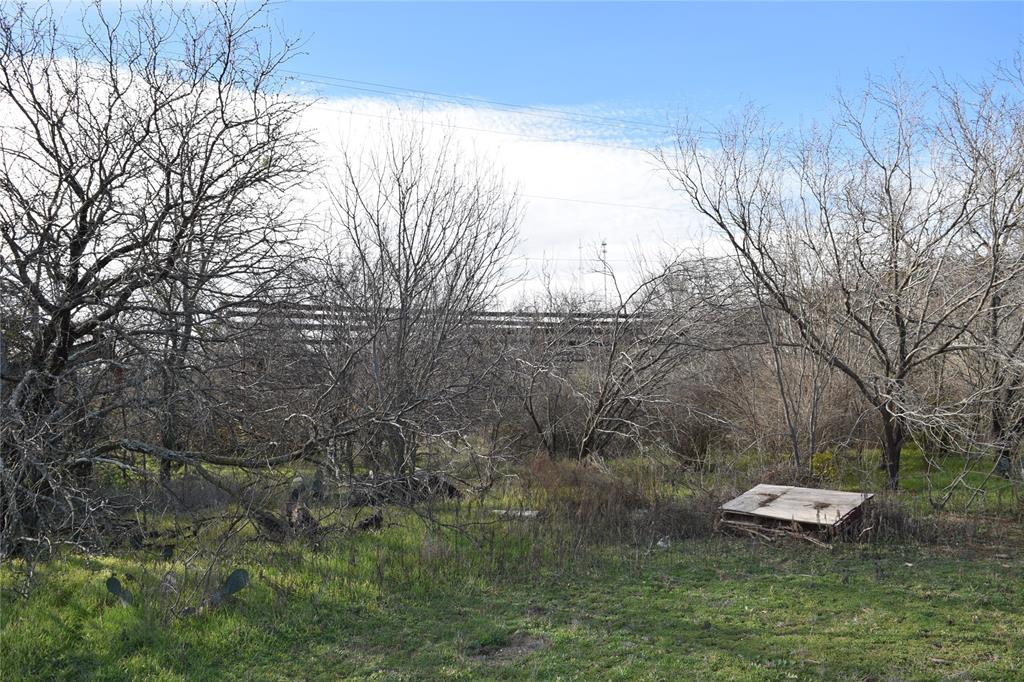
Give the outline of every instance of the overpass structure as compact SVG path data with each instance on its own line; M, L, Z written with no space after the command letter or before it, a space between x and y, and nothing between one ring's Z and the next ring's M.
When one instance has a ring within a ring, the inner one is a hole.
M636 338L648 326L645 316L596 312L521 311L476 311L462 316L458 321L460 326L469 330L470 343L475 347L488 343L507 345L550 346L557 349L557 355L583 361L586 349L604 348L617 334L621 338ZM279 341L313 348L392 329L406 319L415 324L430 326L431 317L448 318L453 314L444 310L415 309L403 311L397 308L370 310L349 306L319 306L289 303L274 303L269 305L238 308L232 312L232 320L238 328L251 327L254 333L269 332Z

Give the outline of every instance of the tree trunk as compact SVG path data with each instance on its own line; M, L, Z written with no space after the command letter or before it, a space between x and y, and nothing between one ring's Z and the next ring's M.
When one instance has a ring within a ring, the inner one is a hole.
M385 438L390 459L388 468L393 476L399 477L406 475L411 476L414 472L414 463L410 457L410 449L415 447L415 443L409 443L404 430L399 426L387 426Z
M896 491L899 487L899 478L902 448L906 438L902 425L898 421L888 410L882 409L883 426L882 463L885 469L887 477L887 488Z

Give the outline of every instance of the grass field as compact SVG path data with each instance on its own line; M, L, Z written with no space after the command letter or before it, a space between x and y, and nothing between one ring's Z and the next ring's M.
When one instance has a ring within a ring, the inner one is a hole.
M38 566L30 595L20 595L24 571L2 568L0 667L3 679L293 680L298 679L580 679L865 680L1024 680L1024 527L1017 516L973 516L968 532L938 543L836 543L831 550L795 540L768 545L717 534L672 541L666 549L649 542L584 542L581 536L531 521L493 522L466 534L429 527L412 514L394 514L381 532L341 535L314 549L307 543L270 544L240 535L226 560L189 560L186 546L168 563L155 550L93 557L67 551ZM207 568L215 582L236 566L247 567L253 582L230 604L186 616L158 586L167 570L179 576L183 603L196 603ZM113 573L134 593L134 605L122 606L104 587Z

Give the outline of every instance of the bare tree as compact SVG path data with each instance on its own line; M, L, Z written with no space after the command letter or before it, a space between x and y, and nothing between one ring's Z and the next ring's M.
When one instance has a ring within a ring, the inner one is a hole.
M710 261L697 258L646 269L639 282L625 289L608 262L601 262L612 297L610 306L549 290L541 310L532 311L527 319L531 335L515 356L516 382L525 410L543 446L552 457L566 450L579 459L605 452L617 440L635 445L653 439L655 419L671 401L668 391L674 373L693 363L702 353L721 343L720 331L728 326L720 312L732 303L732 289L719 278L711 275Z
M331 422L351 424L358 422L363 446L373 470L395 476L412 476L417 466L418 450L426 438L461 439L461 413L500 360L480 315L494 304L497 296L512 280L509 258L516 243L519 214L516 197L508 191L500 175L481 161L464 157L449 137L433 138L416 129L386 130L381 147L343 152L341 174L331 186L333 228L337 233L338 243L325 296L348 320L327 350L333 371L330 386L337 412Z
M898 487L901 450L910 433L912 405L909 388L915 377L938 358L962 351L993 293L1022 275L1019 265L1004 267L991 259L980 262L963 239L977 223L982 170L975 159L962 157L938 135L917 92L900 80L887 85L873 85L859 101L840 100L840 112L833 126L789 141L750 111L709 137L684 125L673 152L660 154L661 163L694 207L717 227L736 253L737 261L766 305L791 319L802 345L851 380L875 411L880 427L883 458L890 486Z
M965 248L976 263L982 277L990 271L996 281L986 301L984 312L970 331L971 344L957 361L943 367L950 391L961 397L956 405L945 405L937 419L924 420L924 425L939 436L946 446L972 455L987 451L995 453L994 469L1008 476L1012 457L1024 438L1021 402L1024 398L1024 378L1019 363L1024 350L1024 227L1024 56L1018 54L1014 61L999 71L995 79L972 85L945 82L936 87L944 105L937 127L937 135L962 162L962 167L973 169L977 176L976 215L964 238Z
M181 460L177 404L192 341L225 322L224 308L263 296L291 235L280 207L305 170L303 137L295 122L302 105L279 94L279 69L293 49L288 41L276 45L261 23L263 8L246 11L219 4L200 9L147 5L110 16L97 5L84 13L82 40L65 39L49 9L6 5L0 18L0 102L7 122L0 135L0 283L8 357L0 423L2 529L5 551L18 550L21 542L57 528L79 531L98 504L76 476L99 461L125 467L124 449ZM144 430L127 433L110 418L129 401L157 401L167 410L160 447L149 444ZM165 387L154 397L144 385L162 374Z
M823 400L832 376L832 368L804 347L790 319L765 305L762 297L756 296L758 300L758 311L765 330L767 347L770 354L771 364L795 466L797 469L810 465L812 456L819 448L819 425Z

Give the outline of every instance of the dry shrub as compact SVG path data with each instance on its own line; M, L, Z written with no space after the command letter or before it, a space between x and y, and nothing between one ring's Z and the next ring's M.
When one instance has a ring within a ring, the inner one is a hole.
M905 505L894 499L876 497L866 507L864 514L859 525L858 535L863 539L880 544L903 544L910 543L937 544L947 538L947 531L951 530L937 518L917 515Z
M525 478L528 489L533 491L536 501L548 518L570 524L574 532L590 540L623 540L647 545L662 539L677 539L707 537L713 533L719 499L717 495L705 494L679 499L661 494L645 477L638 480L629 476L617 475L593 466L578 463L558 462L542 457L531 461Z
M676 462L645 456L608 460L607 465L610 473L630 481L635 488L645 497L649 499L658 499L671 493L677 485L686 480L687 471Z
M231 494L200 477L191 473L166 482L158 489L158 493L170 508L185 512L222 508L231 502L232 498Z
M712 457L704 470L692 471L682 477L682 482L691 489L711 491L727 500L759 484L786 485L817 488L822 486L822 482L808 466L796 466L789 455L776 453L756 452L739 456L719 451Z
M187 473L170 480L161 482L132 480L128 481L111 481L96 489L94 495L95 499L105 499L127 514L143 505L149 510L155 512L169 511L183 513L222 509L233 501L231 494L195 474Z
M806 467L798 467L791 463L780 463L772 465L767 465L747 472L748 484L747 489L759 483L817 488L821 486L822 481L813 471Z
M530 461L524 480L527 489L535 495L538 506L551 518L570 522L576 530L586 535L607 538L627 536L632 527L632 512L649 507L651 503L641 492L635 483L588 465L576 462L558 462L546 457L536 457Z
M664 539L676 540L709 537L715 532L715 522L721 500L712 495L697 495L681 499L658 499L648 508L636 512L633 517L635 538L639 544L649 544Z

